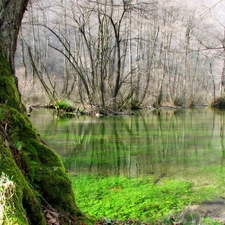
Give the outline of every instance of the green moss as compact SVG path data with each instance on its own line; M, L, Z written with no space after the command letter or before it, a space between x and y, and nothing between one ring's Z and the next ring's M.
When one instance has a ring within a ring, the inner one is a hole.
M46 222L43 213L42 206L41 202L39 198L39 193L27 186L24 188L23 195L23 207L26 209L27 217L31 224L41 224L39 225L46 224Z
M23 160L26 164L26 168L29 168L28 173L29 178L33 183L39 192L46 201L51 202L51 206L59 208L63 210L71 212L72 211L77 210L75 203L74 195L71 188L71 182L67 173L66 172L61 160L52 150L45 145L34 139L27 139L23 141L26 150L22 154Z
M10 66L7 60L0 54L0 103L4 103L12 107L16 108L20 111L23 112L25 112L25 108L21 102L20 100L20 96L16 85L16 77L12 75L11 71Z
M40 141L36 139L32 138L27 138L23 139L23 141L25 144L26 152L32 153L31 154L33 158L35 157L38 159L34 159L45 166L46 165L51 168L52 167L62 167L62 162L60 158L56 155L54 151L44 144L40 143Z
M74 210L76 206L75 205L74 196L72 192L71 191L71 183L67 176L65 176L65 171L60 167L46 167L41 169L37 172L37 173L35 177L35 182L37 183L41 193L43 197L55 207L59 207L63 210L68 211ZM51 181L48 177L52 177Z
M2 111L2 116L4 121L2 121L3 123L7 125L7 129L9 136L9 137L13 139L15 136L19 141L19 139L30 138L37 138L37 133L33 127L27 116L25 116L15 109L5 104L0 104L0 107Z

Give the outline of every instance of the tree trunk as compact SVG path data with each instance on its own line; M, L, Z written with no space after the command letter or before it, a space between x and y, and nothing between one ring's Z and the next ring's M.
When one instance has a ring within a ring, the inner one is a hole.
M76 205L70 179L59 157L49 148L45 145L27 117L25 108L21 102L20 96L18 91L14 74L14 55L16 50L17 38L22 19L28 0L1 0L0 5L0 103L0 193L0 224L37 225L42 225L47 224L47 219L46 214L53 215L52 217L59 224L77 224L77 220L85 219Z
M0 50L3 51L5 55L9 61L12 68L14 68L14 57L16 49L18 33L21 25L22 18L27 6L28 0L12 1L14 0L1 0L0 7Z

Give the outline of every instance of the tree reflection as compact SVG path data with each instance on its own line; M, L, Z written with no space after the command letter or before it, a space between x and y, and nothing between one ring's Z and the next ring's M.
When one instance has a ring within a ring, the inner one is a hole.
M151 112L143 112L139 115L135 116L111 117L103 117L99 118L91 117L82 117L62 121L51 119L41 127L41 132L47 142L61 155L66 167L71 173L80 174L115 175L134 177L153 174L157 176L161 174L185 176L207 165L212 164L221 160L221 148L223 160L225 155L224 144L224 117L214 113L206 109L194 109L196 110L174 111L163 111L159 114L155 114ZM220 127L215 125L217 120L220 120ZM36 123L37 128L41 125ZM218 146L219 140L221 147Z

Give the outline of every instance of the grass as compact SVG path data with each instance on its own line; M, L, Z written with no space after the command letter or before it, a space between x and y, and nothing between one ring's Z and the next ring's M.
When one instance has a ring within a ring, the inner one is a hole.
M111 218L119 220L136 219L148 222L159 220L179 212L188 206L187 205L200 202L207 199L211 199L220 194L221 190L217 189L212 185L197 187L192 183L182 180L174 179L176 180L163 179L154 185L155 177L132 178L111 176L104 177L100 177L92 175L88 175L86 176L80 176L72 177L72 183L75 194L78 207L84 212L98 219L105 218Z

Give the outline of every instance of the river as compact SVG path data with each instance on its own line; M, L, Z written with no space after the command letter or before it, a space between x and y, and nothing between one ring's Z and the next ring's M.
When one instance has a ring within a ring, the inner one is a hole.
M198 180L198 182L207 178L214 180L208 174L215 166L220 169L214 173L221 173L224 169L225 149L224 128L225 112L221 111L213 111L207 108L173 111L163 111L159 113L155 113L151 111L141 111L132 116L84 117L86 116L64 119L60 119L51 111L44 109L34 109L30 118L34 125L47 143L61 156L67 170L73 175L79 174L109 175L115 175L133 177L147 176L152 174L160 176L164 175L181 179Z

